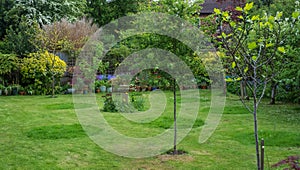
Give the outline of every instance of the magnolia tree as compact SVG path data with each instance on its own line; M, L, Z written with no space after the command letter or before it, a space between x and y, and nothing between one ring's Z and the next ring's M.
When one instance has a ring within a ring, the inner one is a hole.
M232 71L235 75L246 83L247 89L251 92L252 98L251 102L246 102L243 97L241 99L246 108L253 114L254 130L254 134L256 146L257 169L261 169L261 163L259 149L259 143L257 113L258 107L264 95L267 84L271 81L286 63L285 56L286 50L285 35L291 32L299 18L299 12L294 12L291 18L282 18L282 12L279 12L274 16L266 14L262 15L251 15L249 11L253 8L253 3L247 3L244 8L238 7L234 10L239 13L237 17L233 16L233 12L224 11L224 13L218 9L214 10L216 17L216 21L221 35L217 37L221 42L221 48L225 49L227 55L231 57L231 67Z

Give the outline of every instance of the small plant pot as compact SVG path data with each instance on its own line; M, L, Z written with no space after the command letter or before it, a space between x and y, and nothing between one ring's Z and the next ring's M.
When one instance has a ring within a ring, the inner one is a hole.
M12 91L12 95L17 95L18 93L18 89L17 88L13 88Z
M4 95L8 96L6 95L8 95L8 90L6 88L4 91Z
M151 91L152 90L153 91L159 89L156 87L152 87Z
M139 92L141 91L141 87L140 86L136 86L136 91Z
M207 86L201 86L201 89L207 89Z
M77 90L76 93L79 94L83 94L83 90Z
M28 90L30 91L27 91L28 96L29 95L33 95L34 92L32 90Z
M75 93L75 89L73 88L69 88L68 90L67 88L68 94L72 94Z
M21 95L25 95L25 91L20 91L19 94Z
M106 92L106 86L101 86L100 89L101 92Z
M108 93L112 93L112 87L108 87L107 90Z

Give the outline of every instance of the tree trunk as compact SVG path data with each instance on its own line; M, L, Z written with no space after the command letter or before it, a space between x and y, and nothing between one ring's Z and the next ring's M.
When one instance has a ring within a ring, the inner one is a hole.
M176 145L177 139L177 125L176 110L176 81L174 78L173 86L174 86L173 90L174 100L174 143L173 154L177 154L177 143Z
M261 170L260 158L259 147L258 130L257 113L258 106L257 99L257 75L256 66L254 66L253 71L253 78L254 76L253 83L254 81L253 86L254 86L253 91L253 111L254 127L254 133L256 148L257 165L257 169L260 170Z
M276 95L277 83L273 81L272 80L271 87L271 99L270 104L272 104L272 105L276 103L276 99L275 101Z
M244 100L245 99L244 90L243 84L243 80L240 81L240 86L241 96L240 94L241 98L242 99Z
M246 85L246 80L241 80L240 83L241 97L243 100L249 100L249 98L247 94Z
M54 98L55 94L55 78L53 74L52 75L52 96L50 97Z
M253 115L254 121L254 133L256 148L257 165L257 169L259 170L261 169L260 165L260 161L259 146L258 132L258 128L257 115L257 107L255 102L254 107Z
M226 87L227 89L227 84L225 78L225 76L221 75L220 79L223 80L223 86L224 84L223 89L223 93L225 96L227 92Z

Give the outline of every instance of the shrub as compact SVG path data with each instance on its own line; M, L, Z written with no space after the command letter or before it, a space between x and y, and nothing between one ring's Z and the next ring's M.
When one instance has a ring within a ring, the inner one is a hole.
M108 112L118 112L131 113L135 111L136 110L140 111L144 111L145 109L145 105L144 107L145 100L143 96L141 94L137 93L130 93L130 102L124 101L124 99L113 101L112 96L110 95L103 96L105 97L103 111Z
M117 111L116 106L113 100L112 101L112 96L105 96L103 111L106 112L117 112L118 110Z
M21 70L22 77L23 81L26 85L32 85L35 91L39 94L47 94L51 91L50 87L52 80L52 75L54 75L54 78L57 80L62 77L65 72L66 68L66 63L57 56L47 51L44 52L30 53L27 58L22 59Z

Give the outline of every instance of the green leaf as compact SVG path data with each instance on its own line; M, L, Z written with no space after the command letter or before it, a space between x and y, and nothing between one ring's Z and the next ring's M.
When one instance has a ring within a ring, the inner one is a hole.
M226 11L222 13L222 16L226 18L230 16L229 15L227 11Z
M283 13L284 12L277 12L276 15L276 19L280 19L282 17Z
M214 13L219 14L217 15L221 14L221 11L219 9L215 8L214 9Z
M228 82L233 82L233 79L231 78L226 78L225 81Z
M256 40L258 41L256 42L260 42L259 43L264 41L264 39L260 38Z
M296 11L292 13L292 17L295 19L297 19L299 17L300 13L299 11Z
M250 42L252 43L248 43L248 48L251 50L256 48L257 46L256 42Z
M274 16L269 16L268 20L270 24L271 21L273 23L275 20Z
M236 81L238 81L242 80L242 77L238 77L237 79L236 77Z
M267 49L269 47L271 47L275 45L273 43L270 43L266 44Z
M251 20L254 21L259 19L259 15L254 15L256 16L252 16Z
M285 51L284 47L279 47L276 49L280 52L285 53Z
M238 18L243 20L245 18L241 15L239 16L238 17Z
M247 66L244 70L244 74L245 73L248 71L248 67Z
M234 9L237 11L242 11L244 10L240 7L238 6Z
M232 21L228 24L230 24L230 26L234 28L236 25L236 23Z
M252 56L252 60L255 61L257 60L257 56Z
M259 22L260 27L264 27L264 23L263 22Z
M234 62L232 62L232 68L235 68L236 67L236 63Z
M222 33L222 37L226 38L227 35L223 32Z
M244 8L245 11L248 11L252 9L253 7L253 2L249 3L247 3Z

